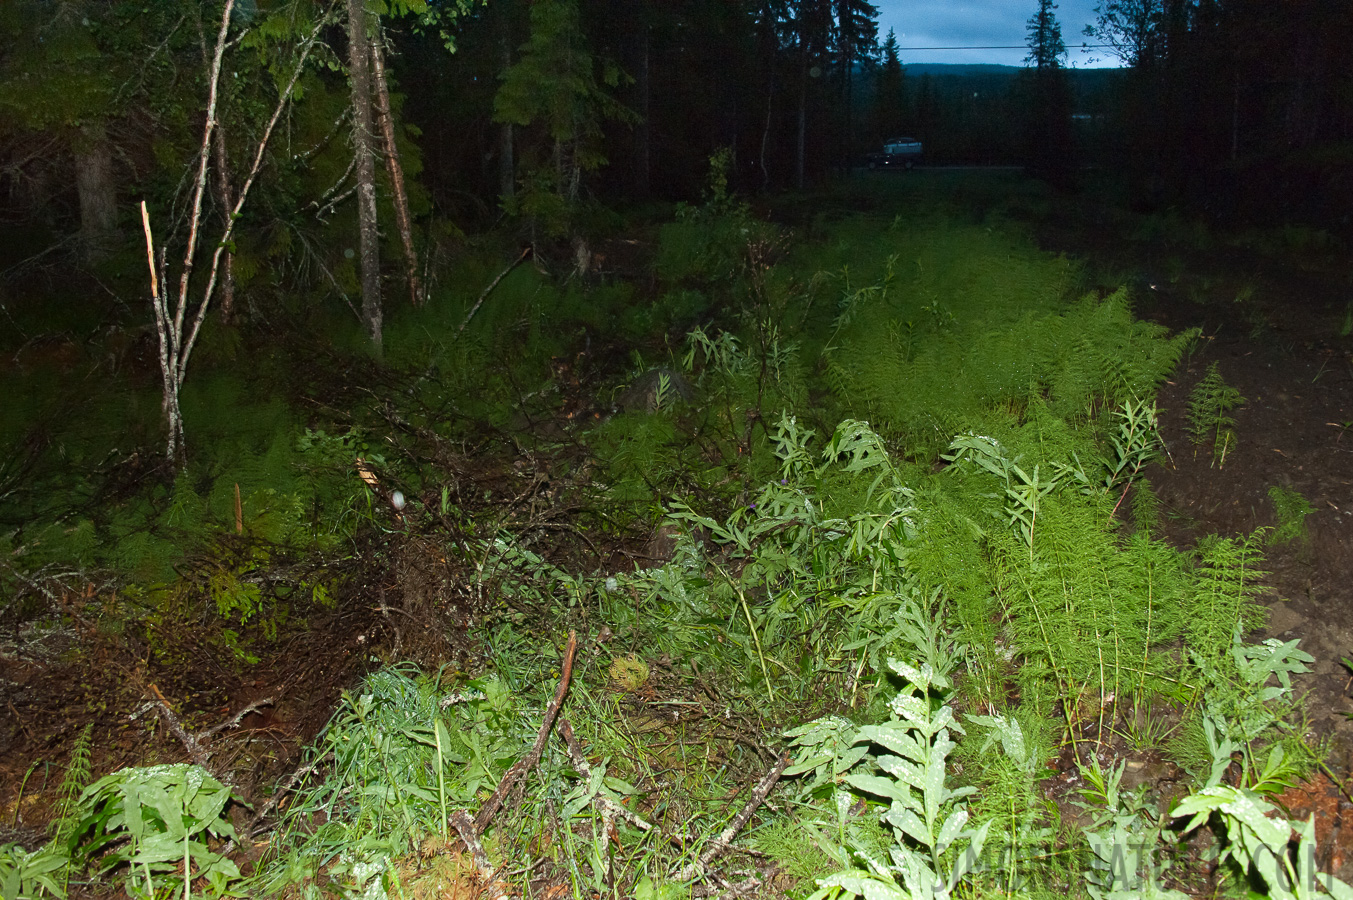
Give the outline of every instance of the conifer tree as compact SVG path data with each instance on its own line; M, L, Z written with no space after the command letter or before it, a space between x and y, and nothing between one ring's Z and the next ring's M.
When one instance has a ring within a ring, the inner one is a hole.
M872 60L877 49L877 7L866 0L835 0L835 54L843 85L845 120L843 149L847 166L853 150L854 122L854 78L857 67Z
M1066 52L1060 24L1055 15L1057 4L1051 0L1039 0L1038 8L1027 24L1027 42L1030 51L1024 62L1031 66L1029 143L1028 162L1031 173L1052 183L1065 186L1069 181L1072 168L1071 102L1070 87L1061 63Z
M881 47L882 61L877 78L873 121L872 136L876 144L902 135L910 123L910 113L904 68L901 63L895 31L890 29Z
M576 0L540 0L531 7L530 38L520 47L518 61L505 71L494 104L494 121L533 129L534 146L521 146L520 194L509 201L509 208L520 212L552 238L563 236L571 229L573 210L581 195L583 174L597 170L607 162L602 149L602 123L610 118L633 122L634 114L615 100L607 89L619 86L623 76L618 66L608 61L596 61L584 32Z

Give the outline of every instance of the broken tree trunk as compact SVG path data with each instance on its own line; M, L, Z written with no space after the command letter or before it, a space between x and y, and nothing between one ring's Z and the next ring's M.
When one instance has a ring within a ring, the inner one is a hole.
M425 299L418 272L418 259L413 239L412 224L405 179L397 148L392 107L390 101L383 48L383 32L377 24L377 34L371 45L372 74L375 90L376 107L384 145L384 154L392 188L396 222L405 256L406 276L412 302L415 307L422 305Z

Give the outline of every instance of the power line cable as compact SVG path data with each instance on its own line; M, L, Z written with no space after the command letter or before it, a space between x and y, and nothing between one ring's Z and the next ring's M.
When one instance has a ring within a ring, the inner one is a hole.
M1016 49L1028 49L1027 45L995 45L973 46L937 46L915 47L898 47L898 51L954 50ZM1104 49L1110 48L1114 45L1097 45L1081 44L1068 46L1066 51L1077 50Z

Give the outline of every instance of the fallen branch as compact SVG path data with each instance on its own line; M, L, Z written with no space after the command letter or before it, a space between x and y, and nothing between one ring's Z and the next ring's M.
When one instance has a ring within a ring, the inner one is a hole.
M258 825L280 802L295 786L299 780L312 772L320 765L332 756L332 751L325 753L311 762L295 770L282 785L255 814L241 834L240 843L251 842ZM227 844L227 854L231 845Z
M530 751L509 769L488 801L484 804L474 822L476 835L482 834L519 778L538 763L570 682L573 663L577 647L577 636L575 631L570 631L567 646L565 651L559 684L553 699L547 707L535 741Z
M519 257L503 270L484 290L463 321L458 330L458 335L463 332L477 312L487 297L505 277L531 254L532 248L528 246Z
M724 887L702 889L697 887L691 894L695 897L717 897L721 900L733 900L741 897L754 896L768 881L769 877L760 877L753 875L736 884L728 884Z
M148 687L155 697L154 704L156 711L172 734L181 742L194 763L210 771L210 753L202 746L197 738L188 734L178 717L172 710L163 694L156 685L152 684Z
M155 684L149 684L149 689L156 698L151 704L172 734L181 742L194 763L210 772L227 787L235 788L234 780L228 772L218 772L210 765L211 753L204 745L205 741L225 730L236 728L247 715L275 702L271 697L256 701L237 712L231 719L212 728L190 735L170 706L167 700Z
M250 704L239 711L229 720L200 733L195 737L200 740L214 736L225 730L238 728L243 719L250 714L262 708L274 705L276 699L272 697L267 697Z
M705 869L711 861L731 846L732 840L750 819L754 812L763 802L789 763L789 757L782 756L774 768L763 777L753 790L744 807L722 832L706 846L695 862L685 867L673 876L673 880L679 882L688 881L704 873Z

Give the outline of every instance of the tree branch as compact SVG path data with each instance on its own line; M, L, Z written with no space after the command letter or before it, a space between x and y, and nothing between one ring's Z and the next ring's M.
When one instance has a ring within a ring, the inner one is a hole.
M507 794L523 774L538 763L570 682L573 664L577 646L577 633L571 630L565 652L559 684L553 699L547 707L535 741L530 751L507 772L492 795L482 808L475 820L476 833L483 833L500 807Z

